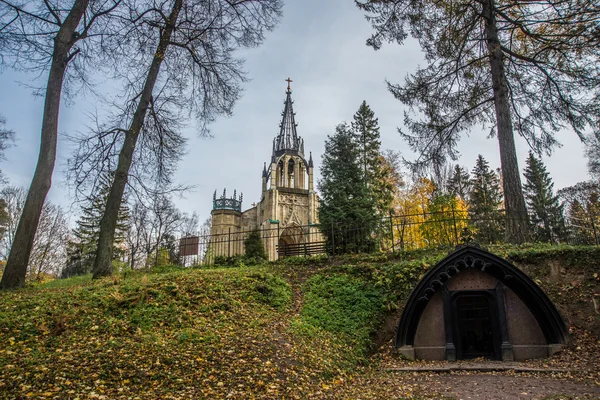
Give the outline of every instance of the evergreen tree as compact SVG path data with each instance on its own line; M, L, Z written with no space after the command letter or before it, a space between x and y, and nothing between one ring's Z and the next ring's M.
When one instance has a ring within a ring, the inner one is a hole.
M261 234L259 229L255 229L249 233L247 238L244 240L245 256L248 258L257 260L264 259L268 259L265 251Z
M379 168L377 160L380 154L380 136L378 123L378 119L374 117L374 113L367 104L364 100L358 110L354 115L351 125L351 132L353 139L357 142L359 162L367 183L372 182L375 178L376 173Z
M490 243L494 243L499 240L503 232L502 220L502 216L499 210L502 204L503 198L498 175L489 167L488 163L480 154L476 160L476 164L472 171L471 190L469 194L469 213L476 231L476 239Z
M323 232L327 239L329 251L334 253L372 250L374 243L372 236L377 220L375 209L375 201L371 195L369 189L365 183L363 166L359 162L360 149L357 145L347 124L341 124L336 127L335 135L328 137L325 143L325 151L322 157L322 177L319 183L319 189L322 195L319 210L319 218Z
M95 195L90 196L88 203L82 207L82 212L77 222L77 225L73 232L73 239L68 243L67 250L67 263L62 272L63 277L85 274L90 272L92 267L98 240L101 220L110 188L110 180L108 176L103 176ZM129 228L129 213L127 205L125 203L120 206L113 252L113 259L119 259L124 253L123 247L127 236L127 232Z
M535 235L537 240L547 242L552 240L558 236L562 235L563 229L562 207L559 201L559 197L555 195L553 190L554 184L541 160L534 157L533 153L529 152L524 173L526 180L524 187L524 193Z
M457 164L453 167L452 173L448 179L446 186L449 194L460 197L464 201L468 201L468 196L471 189L471 182L469 172L464 168Z
M393 186L391 176L392 172L386 162L385 157L381 154L380 147L380 135L378 123L378 119L374 117L374 113L364 100L358 110L354 115L351 125L351 135L358 149L358 162L362 171L364 184L368 187L370 195L375 201L376 210L379 215L387 215L394 197L395 187Z

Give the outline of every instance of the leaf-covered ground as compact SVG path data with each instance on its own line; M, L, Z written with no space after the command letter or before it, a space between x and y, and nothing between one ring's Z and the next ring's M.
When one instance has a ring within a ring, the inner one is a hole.
M410 290L424 272L445 254L416 253L411 256L351 256L329 260L322 258L288 260L285 264L215 269L177 269L161 273L139 273L93 282L88 278L77 278L0 294L0 398L113 399L194 398L273 399L338 398L360 399L399 398L464 398L465 389L476 393L478 382L493 391L495 383L517 388L539 378L534 375L501 373L502 379L487 379L484 374L470 374L466 377L437 374L412 374L388 372L384 368L404 362L391 355L388 343L375 352L373 342L387 340L376 335L388 321L395 321ZM597 337L575 327L576 340L571 348L548 361L536 361L534 365L570 366L587 372L542 376L556 383L556 389L521 398L548 398L552 395L592 396L600 381L598 374L600 347ZM570 385L593 388L573 393ZM524 259L532 265L529 253L517 252ZM548 287L563 291L558 280ZM580 288L589 284L587 277L579 282Z

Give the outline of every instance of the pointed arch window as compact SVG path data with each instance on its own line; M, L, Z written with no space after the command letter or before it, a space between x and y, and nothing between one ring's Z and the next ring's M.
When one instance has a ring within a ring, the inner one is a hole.
M295 177L294 170L295 162L293 158L290 158L288 162L288 177L287 181L288 183L288 187L294 187L295 181Z
M284 168L284 164L283 160L280 160L278 164L278 182L278 186L282 187L284 186L285 178Z

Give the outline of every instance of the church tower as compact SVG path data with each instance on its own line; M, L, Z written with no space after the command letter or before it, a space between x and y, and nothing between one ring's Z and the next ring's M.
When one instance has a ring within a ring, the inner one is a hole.
M212 213L213 217L212 234L223 234L226 227L228 231L244 232L259 228L263 233L265 249L271 261L278 258L278 248L323 240L317 225L318 198L314 188L314 170L312 154L306 159L304 148L304 140L298 135L290 85L292 81L288 78L288 85L278 134L273 140L270 162L263 165L262 176L262 189L260 202L244 212L230 210L224 211L215 203ZM233 225L224 226L225 220L220 214L229 214L226 219L229 224L239 221L240 225L237 229Z

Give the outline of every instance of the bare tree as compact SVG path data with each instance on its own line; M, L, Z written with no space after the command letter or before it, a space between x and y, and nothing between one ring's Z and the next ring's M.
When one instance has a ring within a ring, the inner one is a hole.
M48 78L44 93L45 99L42 122L40 153L35 171L15 236L14 241L0 285L2 289L19 287L24 284L27 268L39 221L50 186L55 162L60 102L65 82L86 82L85 72L90 61L101 54L98 44L105 40L103 31L108 25L103 21L119 4L121 0L74 0L71 7L65 7L61 1L55 0L36 1L32 0L0 0L0 63L16 69L36 72L42 74L48 71Z
M570 127L582 138L586 127L597 130L600 111L600 72L597 67L600 53L598 49L598 24L600 20L600 7L595 0L539 0L524 2L516 1L479 0L473 1L356 0L358 7L364 10L375 31L366 43L378 50L385 40L402 44L409 34L419 41L428 65L407 77L403 86L388 83L389 91L419 115L416 119L405 113L405 124L410 132L400 132L411 147L419 153L419 158L410 165L417 170L439 164L447 157L457 160L456 146L463 132L477 124L491 128L491 136L498 135L506 212L506 241L520 243L529 237L527 216L515 146L514 131L521 135L537 153L550 151L557 143L554 134L561 128Z
M145 258L144 249L148 248L145 245L148 239L148 218L149 210L141 202L136 201L131 208L130 215L130 228L127 233L126 242L128 251L127 252L128 263L131 269L135 269L138 265L144 265Z
M31 280L39 281L46 275L57 276L66 259L66 246L68 231L68 219L62 208L46 201L43 208L30 257L26 276ZM8 256L13 245L16 230L26 201L27 191L24 187L9 186L0 191L0 198L6 203L7 221L6 229L0 243L0 256L4 259Z
M173 2L145 2L131 3L129 13L131 18L124 22L125 34L122 41L124 47L135 45L137 51L128 55L129 75L127 115L122 125L108 131L121 134L122 140L116 165L114 179L101 226L98 248L93 268L94 278L112 273L111 261L117 210L124 192L132 166L138 140L154 136L159 139L155 144L159 154L166 160L170 148L163 145L160 139L168 137L175 138L176 131L167 123L184 110L194 115L205 126L221 114L229 115L240 94L240 82L244 81L241 60L233 58L233 51L239 47L256 46L262 42L266 30L273 29L281 13L282 0L249 0L238 2L223 0L173 0ZM164 175L164 171L159 168L157 173Z
M147 205L137 200L131 208L130 217L130 229L128 233L127 243L128 247L128 260L131 268L141 265L156 265L158 260L161 247L164 243L166 237L170 235L180 235L188 229L193 229L197 224L197 216L194 223L194 217L190 218L179 210L168 196L164 195L160 195L153 198L150 204Z
M151 227L151 231L153 234L151 245L147 253L149 258L153 252L154 256L153 264L158 265L159 252L167 235L171 235L179 230L185 222L184 216L167 196L159 196L153 200L151 209L152 213Z
M67 238L69 230L68 224L68 220L64 211L58 206L47 202L44 206L36 234L30 258L28 274L30 280L38 282L49 276L57 277L65 264L67 256Z
M5 128L6 123L6 119L0 114L0 160L4 160L4 154L7 148L11 146L11 145L14 140L14 131ZM6 181L1 171L0 172L0 183L5 183Z
M9 186L4 188L0 192L0 198L5 201L8 221L7 222L5 232L0 243L0 257L5 260L8 258L14 239L22 209L26 199L27 191L24 187Z
M198 233L199 218L196 212L194 212L190 215L184 214L182 218L181 233L183 237L197 235Z

